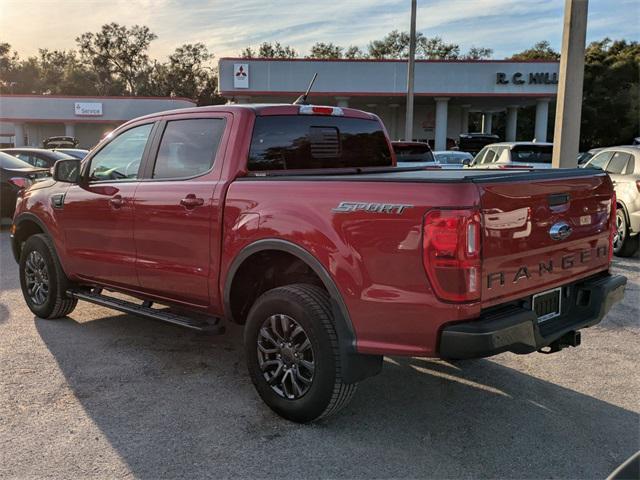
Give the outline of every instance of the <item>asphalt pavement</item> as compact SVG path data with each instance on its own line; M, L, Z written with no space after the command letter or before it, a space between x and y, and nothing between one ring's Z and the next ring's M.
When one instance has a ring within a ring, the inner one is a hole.
M293 478L603 478L640 447L640 257L615 261L614 271L630 278L624 302L617 305L601 324L583 332L583 345L551 355L501 355L488 359L452 363L420 358L386 358L382 374L361 384L353 402L338 415L315 425L297 425L277 417L258 399L245 370L240 327L230 327L224 336L207 337L166 324L122 314L84 302L66 319L51 321L35 318L26 307L19 288L17 268L11 255L7 228L0 233L0 478L187 478L262 477Z

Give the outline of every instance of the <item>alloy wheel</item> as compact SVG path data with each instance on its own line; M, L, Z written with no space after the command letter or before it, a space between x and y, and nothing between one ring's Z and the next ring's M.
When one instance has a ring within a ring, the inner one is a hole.
M258 363L265 379L273 391L283 398L294 400L298 399L305 395L312 385L315 369L314 353L312 345L304 329L292 317L282 314L276 314L267 318L263 323L258 334L257 345Z
M43 305L47 300L49 293L50 286L48 269L44 257L37 251L33 249L28 256L25 265L25 277L27 290L30 300L36 305Z
M626 221L624 217L624 213L618 210L616 217L616 233L614 237L613 244L614 250L617 251L622 248L625 239L626 233Z

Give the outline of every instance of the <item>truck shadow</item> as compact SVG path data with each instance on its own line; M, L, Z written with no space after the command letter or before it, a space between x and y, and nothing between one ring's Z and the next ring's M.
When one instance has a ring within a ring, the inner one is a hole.
M121 314L88 322L34 320L38 333L56 360L73 394L137 478L205 477L426 477L544 477L603 478L638 447L638 416L632 412L486 360L451 363L409 358L387 358L382 375L363 382L352 404L339 415L315 425L296 425L276 417L258 398L245 371L240 328L234 327L223 337L206 337L167 325Z

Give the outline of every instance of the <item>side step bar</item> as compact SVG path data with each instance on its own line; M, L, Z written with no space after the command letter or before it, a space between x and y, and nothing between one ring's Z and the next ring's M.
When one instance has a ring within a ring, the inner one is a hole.
M66 293L72 297L112 309L139 316L169 323L177 325L212 335L222 334L226 331L219 318L212 319L212 321L205 321L175 314L167 310L161 310L152 308L152 302L148 301L139 304L101 294L102 289L96 288L89 291L82 291L70 290Z

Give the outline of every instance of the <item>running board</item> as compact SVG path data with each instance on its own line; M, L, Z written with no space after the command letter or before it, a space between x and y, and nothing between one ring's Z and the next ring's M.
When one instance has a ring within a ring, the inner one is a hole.
M169 311L151 308L152 302L148 301L139 304L101 294L101 289L97 288L89 291L84 291L68 290L67 294L75 298L112 309L139 316L169 323L205 333L213 335L223 334L226 331L219 318L215 318L210 321L204 321L176 314Z

